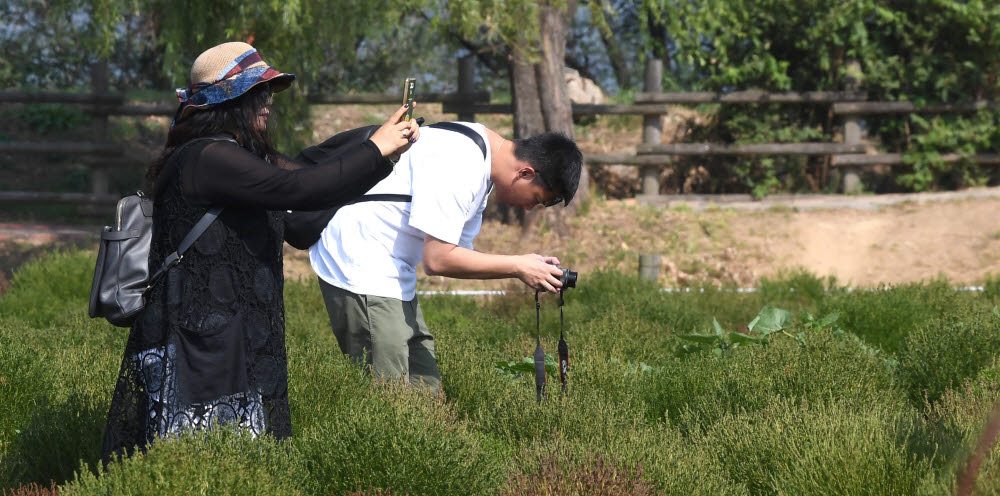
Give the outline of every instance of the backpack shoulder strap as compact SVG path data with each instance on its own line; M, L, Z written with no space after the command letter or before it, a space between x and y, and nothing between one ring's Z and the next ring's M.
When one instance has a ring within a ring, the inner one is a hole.
M182 259L184 254L216 219L217 219L224 207L213 207L207 211L183 239L176 250L168 255L158 270L150 278L147 286L147 290L153 286L165 273ZM197 141L207 140L220 141L230 141L237 144L236 140L227 136L222 135L195 139L187 142L182 145L172 154L171 159L178 155L181 150L191 144Z
M479 133L467 126L454 122L439 122L428 126L428 127L448 130L462 134L469 138L478 145L482 152L484 160L486 159L488 151L485 141Z
M428 126L428 127L448 130L462 134L469 138L477 144L481 151L485 160L488 152L486 142L479 133L467 126L454 122L439 122ZM356 200L349 202L345 205L371 201L412 202L412 195L395 194L372 194L368 195L364 195Z

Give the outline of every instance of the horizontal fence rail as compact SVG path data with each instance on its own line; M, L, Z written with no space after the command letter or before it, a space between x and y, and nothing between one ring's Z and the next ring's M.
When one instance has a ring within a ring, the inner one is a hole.
M738 91L724 93L718 92L641 92L636 94L635 103L695 104L716 103L744 103L748 104L763 103L829 103L866 100L867 96L864 92L856 91L823 91L787 92Z
M841 192L855 192L861 189L859 168L875 165L906 165L903 153L874 153L864 141L862 115L885 115L967 113L997 108L998 102L986 100L930 104L899 101L869 101L865 92L850 77L843 90L770 92L755 90L720 92L661 92L662 61L650 58L645 69L644 91L636 94L634 103L622 104L573 103L571 109L573 116L608 115L634 115L643 117L642 144L630 149L606 153L586 153L583 160L592 165L625 165L639 168L642 198L659 197L659 174L662 169L676 166L680 157L747 156L771 155L784 156L827 156L825 163L841 171ZM98 63L94 68L91 91L86 93L25 92L21 91L0 92L0 102L25 104L56 103L79 105L92 116L93 138L86 142L0 142L0 153L73 154L83 156L92 171L92 194L39 192L0 192L0 203L35 203L39 202L97 204L116 200L108 191L108 168L127 166L122 145L111 141L108 131L108 116L173 116L178 105L172 102L129 102L123 94L109 92L106 65ZM842 119L841 142L775 143L660 143L663 117L670 114L672 106L704 104L743 105L761 104L827 105L831 115ZM417 102L441 103L444 114L457 114L458 120L474 121L476 114L512 114L513 106L508 103L489 103L491 93L475 89L474 56L458 59L458 92L431 92L418 95ZM401 95L394 93L307 94L309 105L353 105L401 104ZM946 153L937 158L945 162L969 161L983 165L1000 165L1000 154L986 153L967 155Z
M44 92L0 92L0 102L7 103L23 103L27 104L38 103L92 104L93 105L122 105L125 101L125 97L121 94L99 93L66 93Z
M31 153L29 154L50 153L83 154L94 154L120 156L124 153L123 145L112 143L66 142L0 142L0 153Z
M121 198L117 195L84 193L34 192L6 191L0 191L0 204L64 204L87 205L114 205Z
M889 114L930 113L934 114L949 113L966 113L997 108L997 102L982 100L959 103L920 105L911 102L901 101L879 102L872 101L868 102L849 102L833 103L832 112L837 115Z
M847 153L861 153L865 152L865 146L860 144L855 145L836 143L772 143L750 144L698 143L672 143L674 144L642 145L637 146L637 154L687 155L825 155Z
M905 164L904 155L899 153L893 153L891 154L879 154L837 155L832 158L832 165L837 166L884 165L901 165ZM938 159L947 163L951 163L964 160L968 160L981 165L995 165L1000 164L1000 154L986 154L964 155L951 153L939 155Z
M348 94L319 94L307 96L307 102L311 104L398 104L402 105L401 95L393 93L350 93ZM490 93L481 91L468 94L456 93L427 93L417 94L416 102L439 103L473 102L490 100Z

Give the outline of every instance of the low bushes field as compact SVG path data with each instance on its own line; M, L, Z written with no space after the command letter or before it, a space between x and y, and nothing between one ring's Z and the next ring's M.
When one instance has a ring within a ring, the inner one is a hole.
M395 384L378 384L338 352L315 281L286 281L289 378L294 435L290 440L251 439L227 429L189 434L155 443L146 453L100 468L99 451L105 418L127 331L85 316L94 254L84 251L56 253L21 268L0 300L0 487L3 493L147 494L152 492L222 494L603 494L950 494L1000 395L1000 313L996 291L977 293L952 290L945 280L855 292L807 274L793 273L762 282L760 290L751 294L712 288L682 293L662 292L653 284L613 272L581 273L579 287L566 293L565 318L572 363L567 392L560 394L557 376L549 376L549 398L537 403L533 377L518 366L535 348L535 312L532 295L520 293L484 300L439 295L421 298L426 318L435 338L445 395L435 399ZM994 447L984 459L975 487L978 494L1000 494L1000 448ZM554 353L560 329L557 297L542 297L542 346Z

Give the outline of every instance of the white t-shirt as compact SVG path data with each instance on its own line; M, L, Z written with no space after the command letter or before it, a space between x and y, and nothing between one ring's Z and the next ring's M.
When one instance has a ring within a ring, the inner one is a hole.
M420 130L420 139L401 157L391 174L365 194L412 194L412 202L369 201L349 205L340 209L323 232L319 241L309 249L311 265L318 276L331 285L359 294L396 298L405 301L414 299L416 287L416 266L422 260L424 234L472 250L472 241L479 232L490 186L491 151L488 145L486 160L478 145L468 137L458 132L427 127ZM485 142L489 144L483 124L463 123L481 134Z

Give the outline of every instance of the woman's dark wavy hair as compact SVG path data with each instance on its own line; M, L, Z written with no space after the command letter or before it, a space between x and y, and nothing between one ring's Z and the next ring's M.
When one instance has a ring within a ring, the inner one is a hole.
M193 139L223 134L233 134L244 149L257 156L274 161L277 153L273 146L269 130L258 130L255 125L259 112L271 102L271 91L267 84L261 84L251 89L239 97L204 109L195 110L183 118L176 121L168 133L167 140L162 153L146 170L147 191L153 193L153 187L165 164L173 152L180 146Z

